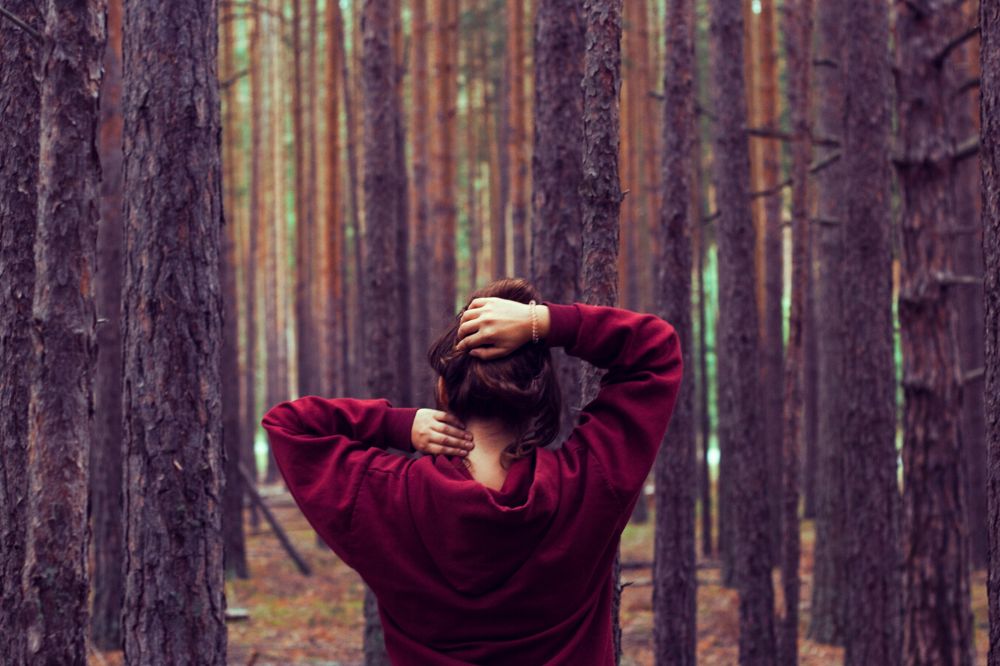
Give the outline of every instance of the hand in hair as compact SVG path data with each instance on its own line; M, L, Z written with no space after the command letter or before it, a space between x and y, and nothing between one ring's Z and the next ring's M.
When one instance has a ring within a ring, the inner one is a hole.
M532 328L531 305L497 297L481 297L473 300L461 317L461 323L458 329L456 349L461 350L467 349L469 354L483 360L498 358L509 354L524 344L532 340ZM535 312L537 319L537 333L540 339L547 335L549 328L549 314L547 305L535 305Z
M473 447L472 434L464 429L462 422L454 415L446 412L428 408L417 409L411 431L411 441L414 449L429 454L439 454L466 456Z

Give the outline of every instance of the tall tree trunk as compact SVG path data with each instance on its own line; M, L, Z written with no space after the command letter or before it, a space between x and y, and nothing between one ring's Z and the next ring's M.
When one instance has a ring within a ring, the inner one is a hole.
M363 209L358 195L361 185L358 173L357 142L357 98L354 93L359 68L356 55L361 49L358 38L360 21L355 11L352 15L354 22L355 38L352 42L352 57L355 65L354 69L349 68L343 32L338 40L343 67L342 78L345 115L345 140L347 151L347 160L351 215L350 220L351 241L350 254L352 261L352 278L348 286L347 298L348 320L344 323L349 326L349 345L351 364L348 368L346 389L349 395L359 395L363 390L364 380L356 378L362 375L360 358L364 336L364 323L361 316L363 271L362 223Z
M515 275L521 277L526 276L529 270L526 225L528 217L528 147L525 122L527 111L525 91L525 35L524 0L507 0L507 53L510 75L508 86L510 125L507 141L510 193L510 206L512 233L513 270Z
M719 262L719 324L718 329L719 435L724 454L732 455L734 540L736 581L740 592L739 620L740 624L739 652L741 665L775 663L774 604L769 553L770 537L766 460L759 449L764 426L760 416L761 393L758 369L758 315L753 282L745 277L754 274L755 235L749 195L750 165L746 126L747 106L743 67L743 15L739 0L710 0L713 85L715 92L714 155L713 162L719 214L718 252Z
M980 0L979 24L981 37L980 52L981 85L980 90L981 164L983 240L985 267L984 300L985 320L985 383L986 435L989 474L989 543L990 551L988 579L989 621L989 666L1000 666L1000 2L996 0Z
M402 22L402 0L393 0L393 40L392 45L395 70L393 75L395 100L395 148L396 186L398 194L395 198L397 213L395 226L396 238L396 264L393 272L395 283L393 288L397 295L394 334L400 337L399 350L396 359L397 402L401 405L412 405L411 349L409 288L410 276L408 260L409 237L407 220L409 215L407 191L408 187L408 177L406 165L406 138L403 117L403 85L405 70ZM456 28L451 33L453 41L451 48L453 54L457 53L458 46L457 13L458 9L457 0L452 7L452 21Z
M325 25L326 29L326 59L325 82L326 93L324 113L326 120L326 173L325 177L327 234L324 241L327 245L323 284L328 295L322 300L327 302L326 318L324 328L328 358L327 372L323 382L323 389L327 395L346 395L346 374L347 363L345 334L349 331L343 325L346 315L342 257L344 253L343 193L341 188L343 177L340 157L341 147L339 136L341 103L339 83L342 71L341 46L337 41L343 38L343 20L339 3L331 2L326 5Z
M231 96L226 100L223 143L224 229L220 272L224 308L223 315L224 338L220 371L224 387L222 412L225 459L225 492L223 503L224 560L226 573L243 578L248 577L243 525L243 507L244 489L240 469L245 438L250 434L242 431L240 420L237 268L239 260L237 249L237 218L234 197L230 196L225 185L235 180L238 148L235 122L232 114L237 103ZM234 77L234 38L232 21L225 21L223 29L222 80L226 81Z
M962 412L959 430L966 461L967 508L971 564L974 569L984 569L988 563L988 522L981 519L988 514L984 399L983 394L984 340L983 282L984 272L981 226L970 222L981 216L979 155L956 163L956 219L958 223L953 247L956 274L976 277L978 283L965 286L956 293L956 305L958 310L960 363L962 380ZM950 108L953 135L960 142L978 136L978 87L955 95ZM979 40L968 41L951 56L961 90L979 79ZM964 25L973 26L977 23L978 1L963 4Z
M783 256L782 197L780 191L762 198L763 216L763 298L762 309L764 321L762 342L761 371L762 381L767 388L763 399L764 439L764 454L767 461L769 497L771 502L771 540L776 563L778 559L780 536L782 461L782 421L783 397L781 392L783 368ZM758 17L759 60L762 70L758 73L759 91L758 117L760 125L775 130L779 129L778 57L775 36L775 0L761 0L761 11ZM757 139L761 157L759 185L762 190L771 190L777 185L780 175L781 145L777 140Z
M366 255L382 260L366 262L364 283L365 369L369 395L385 398L397 406L401 403L405 389L398 364L385 361L399 358L403 339L399 336L397 319L400 299L400 271L405 272L405 266L398 266L398 225L405 223L398 200L406 196L405 182L401 182L398 164L398 98L395 92L397 67L392 48L392 31L393 13L391 0L364 0L361 19L363 36L364 192L366 223ZM368 666L388 664L377 607L373 593L366 586L364 606L365 625L364 644L365 661Z
M430 111L428 58L429 28L427 9L428 0L412 0L412 84L411 125L413 150L412 155L412 193L410 210L413 218L413 273L411 309L415 347L413 357L413 382L412 395L419 405L432 400L432 371L424 357L431 341L429 318L430 269L431 249L429 238L429 133L431 118Z
M845 174L844 191L850 193L844 217L843 282L844 310L844 369L845 402L842 419L846 488L846 558L848 620L845 659L847 666L900 664L900 593L898 537L899 497L896 460L890 237L889 107L890 73L887 5L871 0L847 0L841 15L846 16L844 57L840 64L845 78L845 123L841 157Z
M225 664L226 638L221 517L224 486L220 369L222 311L220 279L221 181L219 144L220 116L216 54L218 41L216 1L157 2L125 5L124 113L125 159L125 271L122 303L124 364L123 387L126 528L125 663L160 664Z
M581 246L581 200L583 129L582 117L583 97L581 92L584 46L584 29L579 3L572 0L539 0L535 25L535 109L534 150L532 158L533 193L531 267L532 280L548 301L571 302L578 299ZM579 409L580 363L559 349L553 355L564 397L561 437L569 433Z
M836 160L818 174L817 191L818 220L816 249L818 269L816 285L816 335L818 374L817 448L819 452L814 552L814 572L808 637L821 643L843 644L846 619L846 572L844 567L846 528L843 420L845 387L843 377L844 350L843 279L842 258L846 209L844 159ZM843 76L846 10L839 2L819 2L817 8L817 48L816 57L817 135L843 142L844 125L845 81ZM824 149L823 160L831 158L831 153L842 150L842 145Z
M696 130L695 101L694 0L673 0L668 3L665 25L667 49L664 61L663 143L664 153L661 181L663 206L659 210L655 262L656 310L675 327L680 338L686 367L694 368L691 318L691 231L701 221L694 216L697 207L691 205L693 186L693 140ZM656 497L653 584L654 652L657 663L694 666L696 660L696 573L695 524L696 444L694 414L694 383L689 381L682 391L654 467Z
M88 611L88 557L89 537L87 506L93 379L96 350L94 282L98 215L100 170L97 147L98 100L105 43L105 2L96 0L85 3L49 0L46 6L44 41L41 47L37 228L34 257L36 271L30 336L29 387L25 560L22 582L27 664L85 664Z
M90 510L94 560L92 577L93 599L90 624L90 636L95 646L104 650L118 650L122 642L121 614L124 581L121 564L123 557L122 520L122 439L121 386L122 372L120 315L122 248L122 113L121 105L122 50L122 0L111 0L108 4L107 27L108 39L103 58L104 70L100 99L100 121L99 158L101 166L100 217L97 245L98 259L96 280L97 342L98 347L94 392L94 419L90 456Z
M956 35L965 28L961 4L933 2L918 11L901 5L895 17L896 83L900 159L896 160L901 192L901 281L898 305L903 357L904 432L903 559L903 647L905 664L941 663L969 666L973 663L973 633L969 584L969 548L966 507L965 453L959 433L962 398L957 331L956 290L965 287L947 282L954 273L954 255L944 238L957 227L955 193L956 173L950 153L963 137L954 137L949 117L960 70L949 57L942 61L938 54L941 35Z
M579 190L582 218L582 298L584 302L597 305L617 305L618 295L617 257L621 195L618 170L619 136L620 132L619 95L621 83L622 0L584 0L581 8L585 34L584 41L582 123L583 136L581 180ZM621 643L620 616L621 596L620 565L616 556L612 605L612 625L616 664L621 662ZM597 368L590 366L584 369L580 398L582 405L593 399L598 392L601 374ZM643 501L641 490L637 501Z
M25 551L27 492L27 463L29 391L33 353L30 335L35 276L34 245L36 230L40 91L33 72L40 54L38 44L30 35L8 20L0 20L0 106L4 111L4 121L0 123L0 634L8 638L6 653L16 666L23 661L25 651L21 582ZM4 3L6 8L40 33L43 27L43 2L39 0L14 0Z
M434 23L436 36L434 52L435 81L433 130L431 151L433 186L431 205L431 272L433 283L429 323L432 330L437 330L455 315L456 287L455 242L456 228L455 179L455 115L457 84L455 51L457 28L457 0L434 0Z
M786 666L798 664L798 609L801 583L799 576L800 554L799 493L800 454L805 418L804 384L805 374L805 332L808 309L807 295L811 270L810 245L809 167L812 156L810 93L812 62L812 0L794 0L785 5L782 21L788 67L788 93L793 138L792 153L792 216L793 234L791 296L788 343L784 365L783 392L781 540L780 557L784 607L784 614L779 631L778 650L779 661Z

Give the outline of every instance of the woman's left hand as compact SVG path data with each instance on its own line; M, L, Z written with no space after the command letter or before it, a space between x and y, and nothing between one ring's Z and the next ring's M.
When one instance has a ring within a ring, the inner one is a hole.
M427 408L417 409L413 423L411 433L411 441L414 449L425 453L438 455L442 454L464 456L473 448L472 434L465 429L461 421L454 415L446 412Z

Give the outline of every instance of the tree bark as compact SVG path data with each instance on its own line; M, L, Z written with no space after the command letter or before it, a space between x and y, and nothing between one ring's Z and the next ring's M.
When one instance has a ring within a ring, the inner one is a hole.
M223 315L224 337L220 370L222 385L226 387L222 397L223 443L225 451L225 491L223 502L224 565L227 574L245 578L249 575L246 557L243 524L243 481L239 469L246 446L243 442L251 433L244 433L240 418L239 369L239 345L237 271L239 259L237 248L237 215L233 196L224 196L223 210L224 220L224 234L222 242L221 281L224 308ZM235 182L238 149L233 112L237 103L233 95L226 100L223 145L223 185ZM229 80L234 74L234 38L232 21L226 21L223 28L222 81Z
M341 103L340 96L340 78L343 68L341 47L337 40L343 39L343 19L339 3L331 2L326 5L326 59L325 82L326 93L324 113L326 120L326 206L327 234L325 240L327 245L323 284L327 289L327 308L324 329L328 359L327 374L323 382L323 390L329 395L346 395L346 370L347 366L346 337L348 330L343 324L346 318L343 262L345 238L344 232L341 151L339 136Z
M655 279L656 310L674 326L681 340L685 366L694 369L691 318L691 231L699 221L692 205L693 139L696 132L695 95L694 0L672 0L668 3L665 25L667 47L664 72L662 202L656 236ZM654 480L656 496L653 581L654 651L656 663L694 666L696 662L696 584L695 522L696 446L694 414L694 382L688 381L682 390L654 467Z
M532 281L548 301L571 302L579 298L581 243L581 199L583 130L582 115L583 96L581 90L584 47L584 28L579 3L573 0L539 0L535 23L535 106L534 151L532 157L533 192L531 266ZM553 357L564 396L560 440L570 431L579 408L580 363L560 350L554 350Z
M220 117L216 54L218 42L216 2L176 1L125 5L124 115L125 177L125 273L123 293L123 390L126 526L125 663L160 664L225 664L226 640L221 508L224 486L220 369L222 310L219 269L221 224Z
M844 340L844 371L845 401L842 421L846 485L846 558L848 620L845 657L847 666L900 664L900 564L898 546L899 497L896 460L890 236L889 107L890 78L887 5L871 0L847 0L844 9L846 38L842 70L845 77L845 125L842 151L845 177L844 191L850 193L844 216L843 292L845 329Z
M793 137L792 154L792 216L793 234L791 296L788 343L784 363L783 392L781 540L780 558L782 577L784 613L779 630L778 655L780 663L786 666L798 664L798 609L801 584L799 574L801 548L799 516L800 491L799 486L801 441L804 433L805 417L804 383L805 375L805 332L808 309L807 295L811 270L810 243L809 168L812 157L810 93L812 62L812 0L794 0L785 5L782 23L788 67L788 94Z
M581 7L584 30L583 92L582 117L583 123L582 170L579 191L582 213L582 298L584 302L597 305L617 305L617 266L619 219L621 196L618 171L619 134L620 130L619 95L621 83L622 0L584 0ZM617 561L613 576L612 625L616 664L621 662L620 606L622 588ZM584 369L580 402L585 405L598 393L601 372L590 365ZM641 491L637 501L643 501Z
M433 186L431 200L430 252L432 257L431 274L433 283L429 324L432 331L438 330L455 315L456 293L455 237L456 227L455 178L455 126L457 87L456 64L454 44L457 31L457 0L435 0L433 15L436 37L434 44L434 94L431 153Z
M362 12L363 53L362 66L364 133L364 200L366 220L366 255L382 260L366 262L364 283L365 369L369 395L388 398L393 404L400 405L404 391L398 365L387 361L399 357L403 341L398 334L399 280L396 274L406 266L398 266L398 225L406 222L401 218L398 199L405 196L405 182L401 182L398 166L398 100L395 90L396 65L391 41L393 13L391 0L364 0ZM365 662L368 666L388 664L375 598L366 586L364 608L365 624L364 643Z
M122 0L111 0L108 4L107 25L108 40L103 57L104 70L100 99L99 157L102 171L100 189L100 220L97 244L98 260L96 280L97 340L98 345L94 392L94 419L90 456L90 510L93 539L93 601L90 623L90 636L95 646L104 650L118 650L122 642L121 614L124 581L121 564L123 557L122 522L122 443L121 383L122 373L120 317L122 244L122 121L121 97L122 57Z
M956 171L949 152L965 137L954 136L949 118L959 70L950 59L935 63L941 36L958 34L965 26L961 5L933 1L920 11L898 6L895 21L897 114L899 119L897 144L903 155L896 163L901 192L901 280L898 306L903 356L904 435L903 554L903 663L912 665L934 663L970 666L973 662L973 630L970 599L965 453L959 432L962 398L957 330L956 287L945 283L940 276L954 273L953 249L942 239L958 225L955 196Z
M100 169L97 147L98 95L102 77L102 57L106 42L104 1L94 0L85 3L51 0L46 5L44 43L40 47L40 129L34 295L30 336L34 356L29 362L28 436L25 561L22 579L26 646L26 664L85 664L89 589L87 504L96 342L95 275Z
M0 634L10 638L5 652L15 666L22 664L25 654L21 580L24 563L26 530L29 391L33 353L30 334L35 277L34 244L37 220L38 151L40 90L33 73L40 55L38 45L29 34L8 20L0 20L0 108L4 109L4 120L0 125L0 288ZM13 0L4 6L40 33L44 25L43 2L39 0Z
M986 437L988 458L989 540L990 553L988 578L989 624L988 666L1000 666L1000 2L996 0L981 0L979 18L981 39L980 50L981 85L980 90L980 109L983 242L985 266L984 301L985 319L985 381Z
M781 486L782 470L782 404L781 380L783 369L783 256L782 199L780 192L762 199L763 215L763 298L762 309L764 321L761 377L766 389L764 409L765 456L767 460L769 497L771 501L771 536L776 563L780 547ZM758 20L759 58L760 62L758 119L761 126L778 129L780 120L780 105L778 87L778 61L775 39L775 0L762 0ZM761 189L772 190L780 179L781 144L775 140L757 139L761 156L759 185Z
M758 315L753 282L745 277L754 274L755 233L749 197L750 165L746 126L747 104L743 67L743 17L740 0L710 0L713 87L715 92L714 172L719 214L718 231L719 280L718 370L719 384L719 435L724 454L733 455L732 517L734 523L735 575L740 594L739 615L740 630L739 651L741 665L775 663L774 604L769 553L770 525L765 460L759 448L763 435L758 364Z
M510 193L510 213L512 229L513 274L522 278L529 273L526 225L528 214L528 147L525 123L527 110L525 87L524 0L507 0L507 54L510 76L508 86L510 124L507 141Z
M844 442L842 428L845 386L843 376L844 351L843 278L842 259L846 208L844 160L838 159L817 175L818 218L833 222L818 225L816 247L818 270L816 285L816 335L818 374L817 448L819 453L811 614L808 635L812 640L829 644L843 644L846 620L846 572L844 566L847 521L844 491ZM817 62L832 63L816 67L817 135L843 140L844 129L845 83L842 70L845 53L845 9L840 2L820 2L817 7ZM841 147L823 149L822 160Z

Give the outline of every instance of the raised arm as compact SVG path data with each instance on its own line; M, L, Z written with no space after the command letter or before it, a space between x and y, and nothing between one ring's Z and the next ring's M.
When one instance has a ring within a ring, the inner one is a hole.
M618 308L577 303L570 305L546 303L549 309L550 329L545 341L551 346L562 346L567 353L606 370L601 380L598 395L585 406L567 443L577 442L588 450L598 461L615 492L626 503L639 492L653 464L675 406L683 371L680 343L674 327L659 317Z
M299 507L317 532L335 550L340 537L349 530L355 497L371 460L389 446L411 452L411 432L417 408L395 408L385 399L326 398L310 395L275 405L263 417L261 423L267 433L277 465Z
M639 491L653 463L675 405L683 371L680 344L674 328L660 317L613 307L545 302L535 308L535 330L547 345L564 347L566 352L607 370L602 378L598 395L584 408L567 444L574 443L587 449L601 466L615 493L626 504ZM504 299L484 298L473 300L463 317L459 332L459 346L484 359L500 357L523 344L532 344L531 307Z

